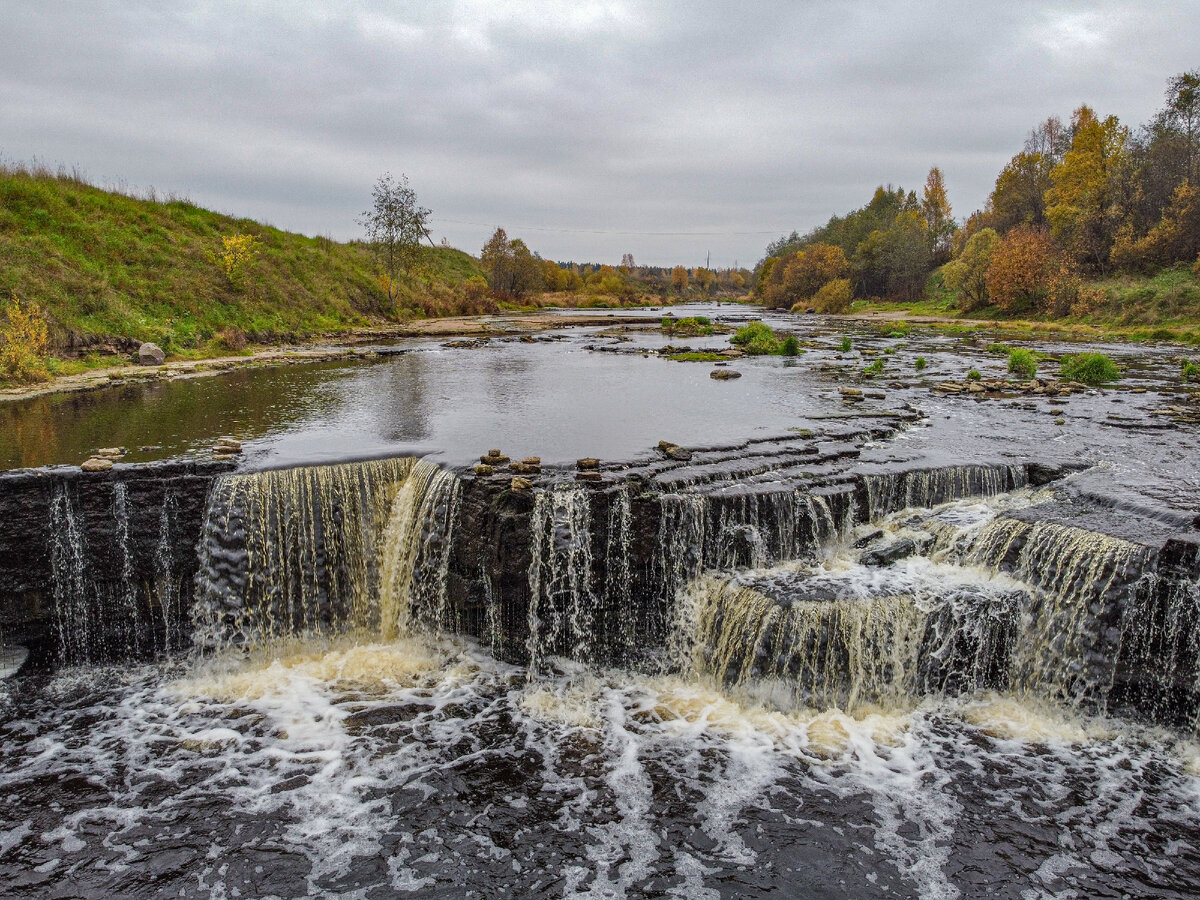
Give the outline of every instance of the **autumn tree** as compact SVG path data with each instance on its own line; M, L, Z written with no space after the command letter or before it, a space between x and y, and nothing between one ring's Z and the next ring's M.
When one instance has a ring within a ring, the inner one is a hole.
M943 174L939 168L934 167L929 170L922 196L921 209L927 228L927 233L934 266L939 265L950 259L951 243L956 227L945 188Z
M768 305L784 308L809 300L827 283L838 278L843 278L849 273L849 264L844 252L840 247L823 243L817 243L800 250L786 259L777 268L766 298Z
M1000 235L993 228L983 228L971 237L958 257L944 266L942 272L946 287L956 292L959 309L964 312L970 312L986 306L989 301L987 286L987 274L993 249Z
M681 265L677 265L672 269L671 276L671 284L675 291L682 294L686 289L688 285L689 277L687 269Z
M909 209L899 213L887 229L872 232L856 251L853 264L861 295L887 297L908 301L917 299L923 291L925 280L931 268L931 256L926 223L917 209Z
M1185 151L1185 177L1194 185L1200 185L1200 70L1194 70L1173 77L1168 84L1165 118L1181 135Z
M1014 156L998 175L992 192L989 198L989 215L991 227L1003 232L1019 225L1042 226L1045 222L1045 194L1052 186L1050 174L1054 164L1053 158L1039 151L1022 151Z
M1063 267L1060 253L1047 230L1026 226L1019 226L993 242L985 278L987 295L995 305L1006 312L1045 311L1052 306L1052 288Z
M1161 220L1140 239L1132 240L1131 229L1124 228L1119 231L1112 250L1112 262L1121 268L1148 269L1169 265L1178 262L1192 262L1200 252L1200 192L1185 179L1176 189L1169 205L1162 215Z
M495 293L519 298L542 290L545 276L544 261L530 251L522 239L509 239L504 229L498 227L481 252L481 263L488 272L490 286Z
M1119 202L1119 183L1128 161L1128 132L1113 115L1101 120L1086 104L1075 111L1073 118L1071 148L1050 174L1052 186L1046 193L1046 214L1055 240L1084 266L1096 271L1106 271L1109 264L1109 254L1122 214Z
M376 181L372 192L373 206L358 219L358 224L364 228L367 240L376 257L390 302L394 303L399 292L398 277L415 266L419 258L420 240L428 235L427 221L431 211L419 205L415 194L403 173L397 181L388 172Z

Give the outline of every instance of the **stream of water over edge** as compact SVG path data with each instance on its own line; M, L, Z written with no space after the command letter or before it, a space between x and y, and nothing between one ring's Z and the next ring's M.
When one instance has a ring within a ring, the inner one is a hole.
M588 519L581 488L539 488L534 497L529 650L536 669L500 662L488 641L445 631L445 509L454 503L454 481L411 459L383 462L385 494L364 492L353 468L225 476L216 492L192 622L208 651L202 660L176 655L151 663L67 668L0 684L0 881L13 896L946 897L1191 897L1200 883L1200 756L1193 723L1169 729L1106 713L1093 695L1112 686L1112 672L1094 670L1084 613L1118 588L1136 598L1146 551L1115 522L1100 537L1073 525L1022 520L1025 510L1066 500L1006 481L932 510L904 508L925 496L910 482L869 480L873 465L1021 454L1042 442L1048 455L1106 463L1073 479L1072 501L1104 492L1116 509L1176 524L1195 508L1195 431L1136 430L1167 394L1096 394L1034 402L1067 407L1065 415L920 392L925 422L860 452L873 513L861 524L804 505L817 545L791 559L761 550L785 503L754 519L708 523L683 493L654 557L680 584L662 653L633 667L588 663L596 608L632 577L609 560L603 581L589 576L609 546L578 541L588 531L628 537L628 508L614 501L605 520ZM837 393L774 361L746 375L774 429L826 427L846 413ZM317 573L333 520L355 524L337 536L337 572ZM735 539L727 555L679 564L715 537ZM286 462L287 430L265 441L262 463ZM60 564L68 591L82 558L65 544ZM1184 582L1177 606L1200 606L1200 590ZM911 384L883 390L897 405L918 395ZM799 400L765 385L793 376L789 391L811 387ZM952 345L934 365L966 368ZM58 515L82 529L64 493ZM86 639L86 610L65 633ZM753 418L726 424L730 440ZM479 428L452 446L486 440ZM910 547L885 563L868 557ZM778 544L805 544L801 531ZM813 364L834 350L812 348ZM1135 643L1135 620L1120 635ZM351 517L346 502L366 498Z

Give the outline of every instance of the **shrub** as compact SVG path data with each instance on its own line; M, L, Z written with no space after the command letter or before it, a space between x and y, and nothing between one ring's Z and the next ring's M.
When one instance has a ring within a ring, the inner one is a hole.
M780 349L780 353L785 356L794 356L798 355L800 351L798 339L794 335L790 335L783 340Z
M850 337L844 336L841 341L840 346L841 352L846 353L851 351L852 347L852 341Z
M882 373L884 369L884 360L881 358L877 358L872 363L865 367L863 373L865 377L870 378Z
M1181 376L1184 381L1195 381L1200 380L1200 364L1187 360L1183 360L1181 367Z
M917 371L920 371L926 368L927 364L926 360L922 355L916 358L914 365Z
M253 235L240 234L228 236L223 236L221 240L221 249L211 257L220 267L232 285L239 288L244 284L246 271L258 254L258 241Z
M26 382L46 380L49 376L46 366L46 356L49 344L47 324L42 309L35 303L31 303L24 309L15 295L7 312L7 323L0 328L0 335L3 339L3 344L0 348L0 366L14 380Z
M1033 378L1036 374L1038 363L1033 351L1023 348L1015 348L1009 351L1008 372L1026 378Z
M1091 385L1099 385L1120 379L1121 374L1114 362L1102 353L1083 353L1063 357L1060 363L1060 377L1066 380Z
M731 339L732 343L741 347L747 353L753 355L760 355L764 353L772 353L777 350L778 344L770 327L760 321L749 323L738 330ZM761 350L768 345L772 346L770 350ZM760 348L755 351L752 347Z
M818 311L830 313L843 312L849 308L852 299L851 284L850 280L846 278L836 278L823 285L812 298L812 304Z
M968 380L973 381L980 381L982 377L981 373L976 369L973 368L968 371L967 376L966 376Z

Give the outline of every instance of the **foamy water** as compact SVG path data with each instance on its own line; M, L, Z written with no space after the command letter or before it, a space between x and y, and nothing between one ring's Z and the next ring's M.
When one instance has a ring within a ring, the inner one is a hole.
M1160 734L1002 695L920 702L907 709L784 709L728 693L698 677L633 675L560 663L560 674L532 680L466 642L416 637L389 643L295 644L253 660L218 659L202 665L65 672L43 685L21 684L0 731L0 874L12 896L41 896L59 889L106 896L174 895L211 897L424 895L553 897L854 896L1186 896L1200 875L1200 805L1195 748Z

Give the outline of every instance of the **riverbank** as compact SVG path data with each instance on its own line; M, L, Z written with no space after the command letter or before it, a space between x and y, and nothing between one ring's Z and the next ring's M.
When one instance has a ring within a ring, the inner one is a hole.
M572 326L633 324L646 323L646 317L625 316L612 312L583 315L541 311L498 315L446 317L355 329L298 344L251 349L239 354L197 359L180 359L153 366L128 363L100 367L56 377L49 381L0 388L0 403L18 401L47 395L91 391L115 385L207 377L241 369L272 367L372 356L378 344L411 337L488 337L525 334Z

